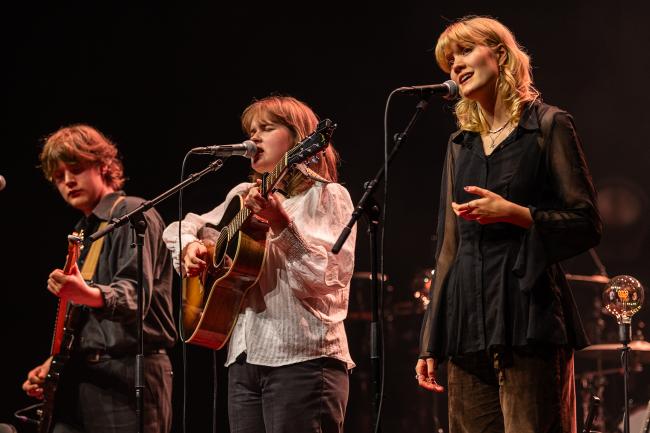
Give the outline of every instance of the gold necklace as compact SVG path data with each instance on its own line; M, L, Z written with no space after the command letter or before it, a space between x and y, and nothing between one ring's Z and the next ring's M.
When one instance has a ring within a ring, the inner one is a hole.
M499 132L505 128L510 122L510 119L500 127L494 130L492 130L488 129L488 133L493 134L495 134Z
M501 134L501 133L510 123L510 118L505 124L498 128L494 130L492 130L488 129L488 137L490 140L490 144L488 144L488 148L489 148L491 152L497 145L495 143L497 139ZM493 134L497 134L493 136Z

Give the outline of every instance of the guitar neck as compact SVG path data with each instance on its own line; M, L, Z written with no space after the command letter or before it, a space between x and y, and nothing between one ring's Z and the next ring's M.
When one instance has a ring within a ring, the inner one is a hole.
M263 197L267 197L273 189L286 173L291 160L291 165L301 163L325 147L329 140L335 125L328 119L323 119L318 125L315 131L293 147L287 151L281 159L270 172L263 175L260 192ZM252 212L247 208L243 207L227 226L224 227L227 231L229 241L238 232L250 216Z
M68 299L60 296L58 304L54 330L51 351L52 356L57 355L60 351L63 340L65 328L68 305ZM68 252L63 270L64 274L69 275L71 274L79 256L80 245L83 234L75 234L68 236Z
M286 172L288 157L291 150L290 149L276 165L272 171L263 176L261 188L261 195L266 198L270 192ZM240 230L242 226L248 219L252 213L248 208L243 207L225 228L228 233L228 239L232 239L235 234Z
M266 174L263 178L262 182L261 195L267 197L269 193L285 173L287 166L288 156L291 151L290 149L276 165L272 171Z
M59 298L56 317L55 321L55 325L52 342L50 354L52 356L58 355L61 349L64 333L64 327L67 311L68 302L67 299Z

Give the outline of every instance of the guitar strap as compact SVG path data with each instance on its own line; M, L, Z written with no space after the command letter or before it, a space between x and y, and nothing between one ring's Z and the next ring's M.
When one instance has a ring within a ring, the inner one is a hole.
M80 272L85 281L91 281L94 275L103 244L104 238L103 236L92 244ZM113 213L117 204L124 200L124 196L119 196L115 201L112 206L109 213L109 221L112 219ZM103 229L108 223L108 221L103 221L99 226L98 231Z
M299 163L301 164L297 164L295 168L299 171L306 177L312 180L320 182L327 184L332 182L324 178L303 163Z

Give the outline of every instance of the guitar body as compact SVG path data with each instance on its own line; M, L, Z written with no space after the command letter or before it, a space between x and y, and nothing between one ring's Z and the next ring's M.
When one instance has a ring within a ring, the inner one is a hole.
M65 366L71 355L77 330L81 322L82 311L81 306L75 304L65 298L59 298L51 354L52 359L48 373L44 380L43 387L43 401L41 406L37 411L38 418L37 429L38 433L51 433L54 426L53 420L56 394L60 378L63 373ZM73 267L79 256L79 251L83 236L76 234L68 236L68 254L63 270L64 274L71 274Z
M207 267L200 276L184 278L182 291L183 301L183 327L182 334L184 341L216 350L222 348L227 341L233 329L247 292L257 284L266 255L266 242L269 226L254 218L248 218L242 225L240 230L228 239L228 224L241 213L243 206L243 198L237 195L230 201L222 218L217 227L220 231L220 236L217 242L205 241L208 250Z
M62 340L61 345L57 354L53 354L49 370L43 384L43 401L42 405L38 410L39 421L37 429L38 433L51 433L54 427L53 420L56 393L60 379L64 371L66 364L70 357L76 334L76 330L81 320L81 307L64 299L60 299L59 310L65 311L65 316Z

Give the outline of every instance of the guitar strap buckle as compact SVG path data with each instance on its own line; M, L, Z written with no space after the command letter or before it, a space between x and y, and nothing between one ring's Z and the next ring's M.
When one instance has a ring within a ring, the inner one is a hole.
M106 356L105 352L97 350L95 351L87 352L85 356L85 358L86 362L91 363L96 363L100 361L106 357Z

